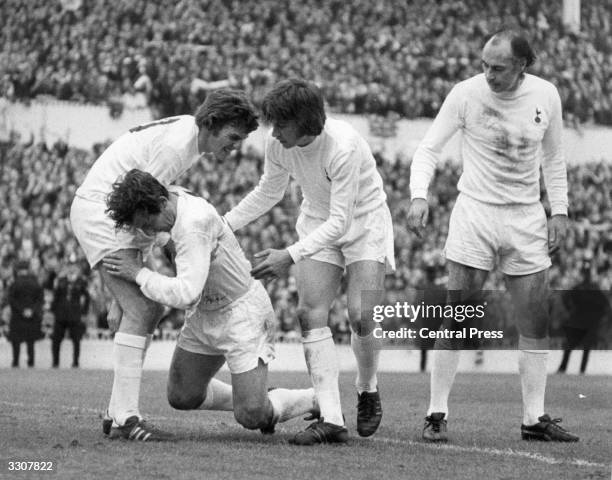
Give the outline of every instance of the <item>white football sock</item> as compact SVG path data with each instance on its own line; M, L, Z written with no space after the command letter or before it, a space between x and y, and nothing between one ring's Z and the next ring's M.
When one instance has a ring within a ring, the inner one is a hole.
M448 399L456 374L460 357L460 350L434 349L433 354L430 381L430 403L427 415L428 416L436 412L441 412L446 414L446 418L448 418Z
M290 419L310 413L316 408L316 398L313 388L305 389L287 389L277 388L268 392L268 396L274 411L274 422L284 422Z
M144 353L147 337L117 332L114 338L113 360L114 368L114 377L112 391L108 409L109 415L113 418L116 425L123 425L128 417L135 416L141 417L139 411L139 397Z
M518 363L521 382L523 405L523 425L533 425L539 422L538 418L544 414L544 404L547 375L547 363L549 352L544 348L548 348L548 338L542 339L533 339L521 336L519 339L519 348ZM524 348L531 347L531 349Z
M356 387L359 394L365 391L370 392L376 392L377 388L377 375L380 353L380 339L375 338L372 331L369 335L364 336L360 336L351 329L351 347L355 356L357 364L357 368Z
M339 372L337 359L331 331L328 326L303 332L303 344L306 362L322 417L326 422L338 425L344 425L342 414L338 381Z
M233 411L233 405L232 386L214 378L209 381L206 393L206 397L203 403L198 409L203 410L210 410Z

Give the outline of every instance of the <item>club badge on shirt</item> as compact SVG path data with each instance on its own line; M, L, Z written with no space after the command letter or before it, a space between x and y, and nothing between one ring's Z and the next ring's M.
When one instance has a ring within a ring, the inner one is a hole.
M534 122L538 124L541 123L542 119L542 109L536 105L535 112Z

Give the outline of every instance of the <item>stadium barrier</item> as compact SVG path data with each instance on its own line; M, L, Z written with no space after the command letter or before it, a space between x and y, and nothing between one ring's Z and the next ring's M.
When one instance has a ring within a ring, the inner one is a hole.
M13 130L26 139L33 138L52 144L59 139L72 146L89 149L95 144L116 138L133 126L151 121L153 116L149 109L127 109L117 118L111 117L108 106L87 105L55 100L35 100L28 104L10 102L0 98L0 139L7 138ZM374 150L386 154L387 158L396 159L398 155L404 159L410 159L420 141L431 124L431 119L404 120L402 119L392 120L391 134L383 137L376 135L379 131L378 124L372 117L335 114L330 115L349 121L370 143ZM612 149L612 127L589 126L583 129L565 128L563 135L566 158L570 164L610 158L609 153ZM252 148L262 152L267 128L262 126L245 141L244 148ZM443 157L447 160L457 159L460 147L458 134L447 145L443 151Z

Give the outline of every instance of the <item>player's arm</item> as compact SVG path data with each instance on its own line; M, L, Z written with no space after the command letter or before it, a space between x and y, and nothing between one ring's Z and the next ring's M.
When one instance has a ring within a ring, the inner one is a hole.
M196 229L186 235L180 242L176 241L176 277L170 277L160 274L149 268L145 267L140 257L110 255L104 258L104 266L111 275L119 276L125 279L136 282L145 296L156 302L178 309L187 309L198 301L205 284L210 266L210 259L213 247L212 227L209 231Z
M568 220L567 216L568 204L567 170L562 148L562 128L563 130L561 99L555 88L551 99L550 122L542 140L542 168L545 186L546 187L551 208L551 218L548 225L549 249L550 254L555 253L560 247L565 238L568 226Z
M339 155L330 162L329 175L331 182L330 205L330 213L326 221L304 238L287 248L294 262L310 256L339 239L346 233L355 210L359 188L360 161L357 157L357 150L354 149Z
M282 199L289 183L289 174L281 165L273 152L267 146L264 162L264 172L257 186L229 212L223 217L228 224L233 232L255 220L268 211Z
M426 225L428 217L428 211L427 194L430 182L434 175L436 166L443 148L450 138L460 129L462 124L461 103L457 87L454 87L444 101L435 119L417 148L414 154L411 166L410 181L411 202L408 214L408 222L409 228L419 235L422 229Z
M177 245L177 251L175 260L176 270L176 277L168 277L145 267L140 269L135 277L135 281L140 287L145 296L159 303L178 309L188 309L198 302L207 279L210 266L210 261L212 250L212 242L206 237L197 232L195 232L186 236L185 240Z
M331 181L330 212L327 220L303 239L283 250L268 249L258 253L254 257L264 260L254 267L251 272L254 278L259 279L267 277L280 277L286 273L291 264L311 255L337 240L346 232L354 213L359 186L359 171L361 162L355 156L354 150L341 153L330 162L329 175Z

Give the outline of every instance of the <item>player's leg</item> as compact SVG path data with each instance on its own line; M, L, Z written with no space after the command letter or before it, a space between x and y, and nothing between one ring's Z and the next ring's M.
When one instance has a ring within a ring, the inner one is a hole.
M169 404L174 408L180 410L195 410L193 409L233 411L232 390L231 385L213 378L225 362L225 357L221 355L206 355L185 350L178 345L175 349L171 363L167 387L167 396Z
M523 403L522 438L528 440L532 439L560 441L577 441L578 438L563 429L545 413L544 403L547 375L547 366L549 342L548 335L549 317L548 306L548 282L547 269L533 274L517 276L506 276L508 290L511 294L516 316L519 333L519 366Z
M123 311L121 322L118 330L114 338L113 363L114 367L114 382L108 409L108 414L114 420L116 427L124 424L128 418L134 417L141 418L139 407L139 396L144 358L154 329L161 316L163 309L160 305L146 298L140 290L137 284L110 275L100 265L99 270L105 285L109 289ZM130 249L117 252L126 255L136 255L138 250Z
M380 340L375 338L372 332L374 327L373 316L373 310L376 305L381 305L384 299L385 263L369 260L362 260L347 265L347 298L349 319L351 330L351 346L356 359L358 371L356 381L358 397L357 431L362 436L370 436L377 430L382 418L382 407L378 390L377 373L381 346Z
M205 399L200 408L221 409L224 405L234 409L234 414L238 422L247 428L260 428L263 433L273 433L275 424L306 413L319 414L313 389L293 390L278 388L267 390L267 364L274 358L275 314L268 294L260 282L254 282L245 294L230 304L220 309L211 311L201 310L188 318L177 343L182 349L203 354L198 358L204 358L206 353L224 356L232 376L232 388L214 379L210 381ZM198 385L197 381L183 375L182 382L186 385L180 389L189 393L186 403L191 408L201 402L203 390L201 384L194 390L193 385ZM183 353L173 362L180 366L178 360L188 358L187 354ZM210 378L214 371L209 371L206 376ZM187 365L179 371L193 368Z
M455 378L461 353L461 343L451 339L437 339L432 354L430 382L430 401L427 413L423 435L424 439L430 441L447 441L446 424L449 415L448 400ZM448 282L448 300L451 304L469 301L470 295L481 290L488 275L488 271L466 266L451 260L447 260ZM454 329L454 319L450 318L441 328Z
M275 388L269 390L267 378L268 368L262 359L259 360L256 368L240 373L232 373L232 381L234 405L234 415L239 424L249 429L261 429L263 433L273 433L275 424L281 422L316 411L316 401L313 389L291 389Z
M319 427L329 430L329 435L324 435L317 443L329 441L346 441L347 435L341 408L338 381L339 372L337 358L331 330L328 326L329 310L338 291L343 271L338 265L305 258L297 264L297 288L299 297L298 316L301 326L304 351L306 362L317 400L320 408L321 422L298 434L292 441L298 444L311 444L316 442L319 437Z
M520 276L507 276L506 283L511 296L519 332L519 368L523 397L523 424L530 425L537 423L539 417L544 414L544 395L547 375L548 343L548 298L547 270L528 275Z
M519 346L518 359L523 402L523 423L521 429L523 439L530 440L577 441L578 438L563 429L545 413L544 403L546 384L549 341L548 336L550 303L549 299L548 270L551 264L548 252L547 220L543 205L537 204L507 209L506 230L503 235L509 240L509 247L501 259L500 266L506 277L506 285L511 295L519 333Z
M489 271L494 267L498 241L496 218L496 213L487 205L460 194L457 199L450 218L448 235L444 252L447 260L448 282L448 295L447 302L462 302L473 293L481 290ZM437 339L432 354L430 381L430 402L425 422L423 438L429 441L446 441L446 419L448 415L448 399L454 380L459 362L461 343L451 339ZM457 324L453 318L447 318L440 329L454 329Z

